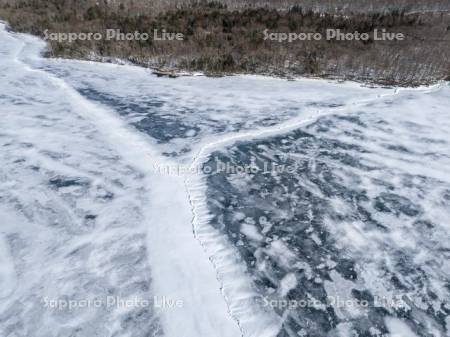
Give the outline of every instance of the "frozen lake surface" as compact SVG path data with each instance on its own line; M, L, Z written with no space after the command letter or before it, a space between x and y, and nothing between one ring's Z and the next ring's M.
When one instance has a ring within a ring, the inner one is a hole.
M173 79L156 78L149 70L131 66L40 58L45 43L33 37L10 32L0 23L0 282L0 336L29 337L69 336L268 337L314 336L444 337L450 334L450 87L446 84L414 89L370 88L359 84L311 80L288 81L254 76L240 76L215 79L198 76Z

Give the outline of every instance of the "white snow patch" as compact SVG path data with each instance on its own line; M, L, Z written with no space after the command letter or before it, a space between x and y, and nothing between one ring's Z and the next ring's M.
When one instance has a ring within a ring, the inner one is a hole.
M401 320L397 318L391 317L387 317L385 320L386 325L388 328L390 332L390 337L417 337L417 336L411 329L408 325Z
M298 283L296 276L292 273L288 273L288 274L284 276L282 280L280 282L280 286L279 290L282 297L285 297L291 290L296 288Z
M263 241L264 239L264 237L260 234L258 229L255 225L247 223L242 223L241 226L241 233L245 235L248 238L255 241Z

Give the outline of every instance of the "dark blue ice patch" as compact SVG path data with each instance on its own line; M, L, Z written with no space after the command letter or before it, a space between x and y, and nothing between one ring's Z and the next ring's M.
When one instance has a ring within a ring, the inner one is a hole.
M165 103L157 98L149 96L142 100L142 98L135 102L130 98L125 99L114 95L103 93L91 88L77 89L80 93L88 99L105 105L113 109L120 115L125 117L134 114L142 116L139 121L130 123L138 130L154 138L160 143L166 143L177 138L190 138L188 131L193 130L196 134L200 132L200 128L196 126L188 125L174 117L164 117L160 115L161 109Z
M88 179L79 177L71 177L59 175L53 177L49 179L49 184L53 187L57 188L57 189L61 188L74 186L87 187L90 185L90 181Z
M409 199L393 193L381 193L374 201L374 208L378 211L388 213L392 213L398 216L398 215L403 214L410 217L415 217L421 213L421 207L412 203Z

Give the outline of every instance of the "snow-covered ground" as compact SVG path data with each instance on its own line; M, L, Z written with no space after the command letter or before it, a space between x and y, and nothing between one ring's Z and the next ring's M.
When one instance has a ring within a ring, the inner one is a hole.
M0 23L0 211L3 220L0 232L0 336L145 336L194 337L351 336L447 336L449 327L449 271L450 181L448 173L450 158L450 88L444 85L415 89L369 88L353 83L337 83L320 80L288 81L251 76L221 78L189 77L174 79L156 78L150 71L137 67L77 61L41 59L43 42L33 37L9 32ZM408 303L409 309L373 308L373 298L388 299L400 295ZM370 307L337 307L325 302L327 297L372 301ZM224 162L233 167L289 166L287 170L228 172L217 167ZM298 301L310 299L314 306L298 307Z

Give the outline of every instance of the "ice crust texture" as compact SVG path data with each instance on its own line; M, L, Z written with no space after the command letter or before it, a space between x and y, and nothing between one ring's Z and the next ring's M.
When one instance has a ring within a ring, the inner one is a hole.
M450 89L447 85L415 89L369 88L353 83L336 83L319 80L286 81L255 76L241 76L216 79L201 77L162 79L139 67L40 58L43 43L35 38L6 31L0 23L0 192L2 223L0 234L0 336L123 336L216 337L249 336L449 336L450 227ZM94 299L108 296L151 300L146 308L90 308L57 310L45 307L45 299ZM161 310L154 305L155 296L182 299L184 307ZM200 168L204 173L167 174L156 171L155 166ZM221 164L231 167L257 167L261 170L236 173L218 170ZM366 299L369 307L332 305L326 298L353 304ZM374 306L376 300L404 304L404 307ZM291 308L280 306L290 300ZM307 302L315 305L291 306Z

